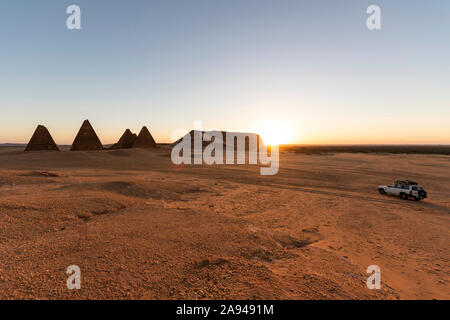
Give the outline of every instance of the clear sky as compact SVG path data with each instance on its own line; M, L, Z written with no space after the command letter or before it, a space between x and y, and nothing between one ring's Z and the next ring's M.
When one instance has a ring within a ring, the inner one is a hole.
M267 126L278 127L285 137L282 142L305 143L450 143L450 1L314 0L121 0L42 0L1 0L0 5L0 142L28 142L37 124L45 124L58 144L70 144L84 119L89 119L104 144L116 141L127 127L137 132L146 124L158 142L169 142L174 129L192 129L194 121L202 120L204 129L247 131L264 131ZM370 32L366 26L366 9L371 3L381 6L382 30ZM66 29L66 8L72 4L80 5L82 12L82 30Z

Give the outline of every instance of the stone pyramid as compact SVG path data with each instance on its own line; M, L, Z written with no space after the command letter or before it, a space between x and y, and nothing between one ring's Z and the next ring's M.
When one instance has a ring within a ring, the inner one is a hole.
M38 125L25 150L26 151L39 151L43 150L50 151L59 151L59 149L53 139L48 130L45 126L39 125Z
M156 148L156 143L154 139L149 131L145 125L141 130L133 146L135 148Z
M111 150L120 149L127 149L132 148L137 138L137 135L133 133L128 129L127 129L121 137L117 143L110 147Z
M88 120L85 120L82 125L71 147L71 151L83 151L100 150L104 149L101 142L90 123Z

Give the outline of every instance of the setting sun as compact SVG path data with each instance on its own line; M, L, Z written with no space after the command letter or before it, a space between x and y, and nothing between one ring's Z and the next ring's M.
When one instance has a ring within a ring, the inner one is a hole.
M294 143L296 139L296 135L293 126L288 123L275 120L268 120L260 123L255 126L252 131L258 133L261 137L263 139L264 143L269 145Z

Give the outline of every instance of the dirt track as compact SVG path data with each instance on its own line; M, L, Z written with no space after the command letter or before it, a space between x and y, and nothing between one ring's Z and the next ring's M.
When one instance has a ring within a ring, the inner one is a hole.
M281 154L280 171L276 177L260 176L257 166L173 167L167 151L124 150L95 152L23 153L17 148L2 148L0 155L0 298L85 299L199 299L203 298L310 299L450 299L450 166L449 155L375 155L348 154L308 155L288 153ZM405 201L397 198L378 195L377 185L389 183L398 178L407 178L421 182L431 197L423 202ZM66 286L66 267L74 264L80 266L82 273L82 289L70 291ZM372 264L381 266L382 290L367 290L365 269Z

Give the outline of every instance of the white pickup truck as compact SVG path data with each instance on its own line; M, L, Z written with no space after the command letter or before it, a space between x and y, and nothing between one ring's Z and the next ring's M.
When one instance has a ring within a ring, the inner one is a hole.
M427 193L422 186L420 186L415 182L407 180L397 180L396 182L387 186L378 186L378 190L380 194L385 195L385 194L390 195L398 196L403 199L408 200L410 197L417 201L427 198Z

